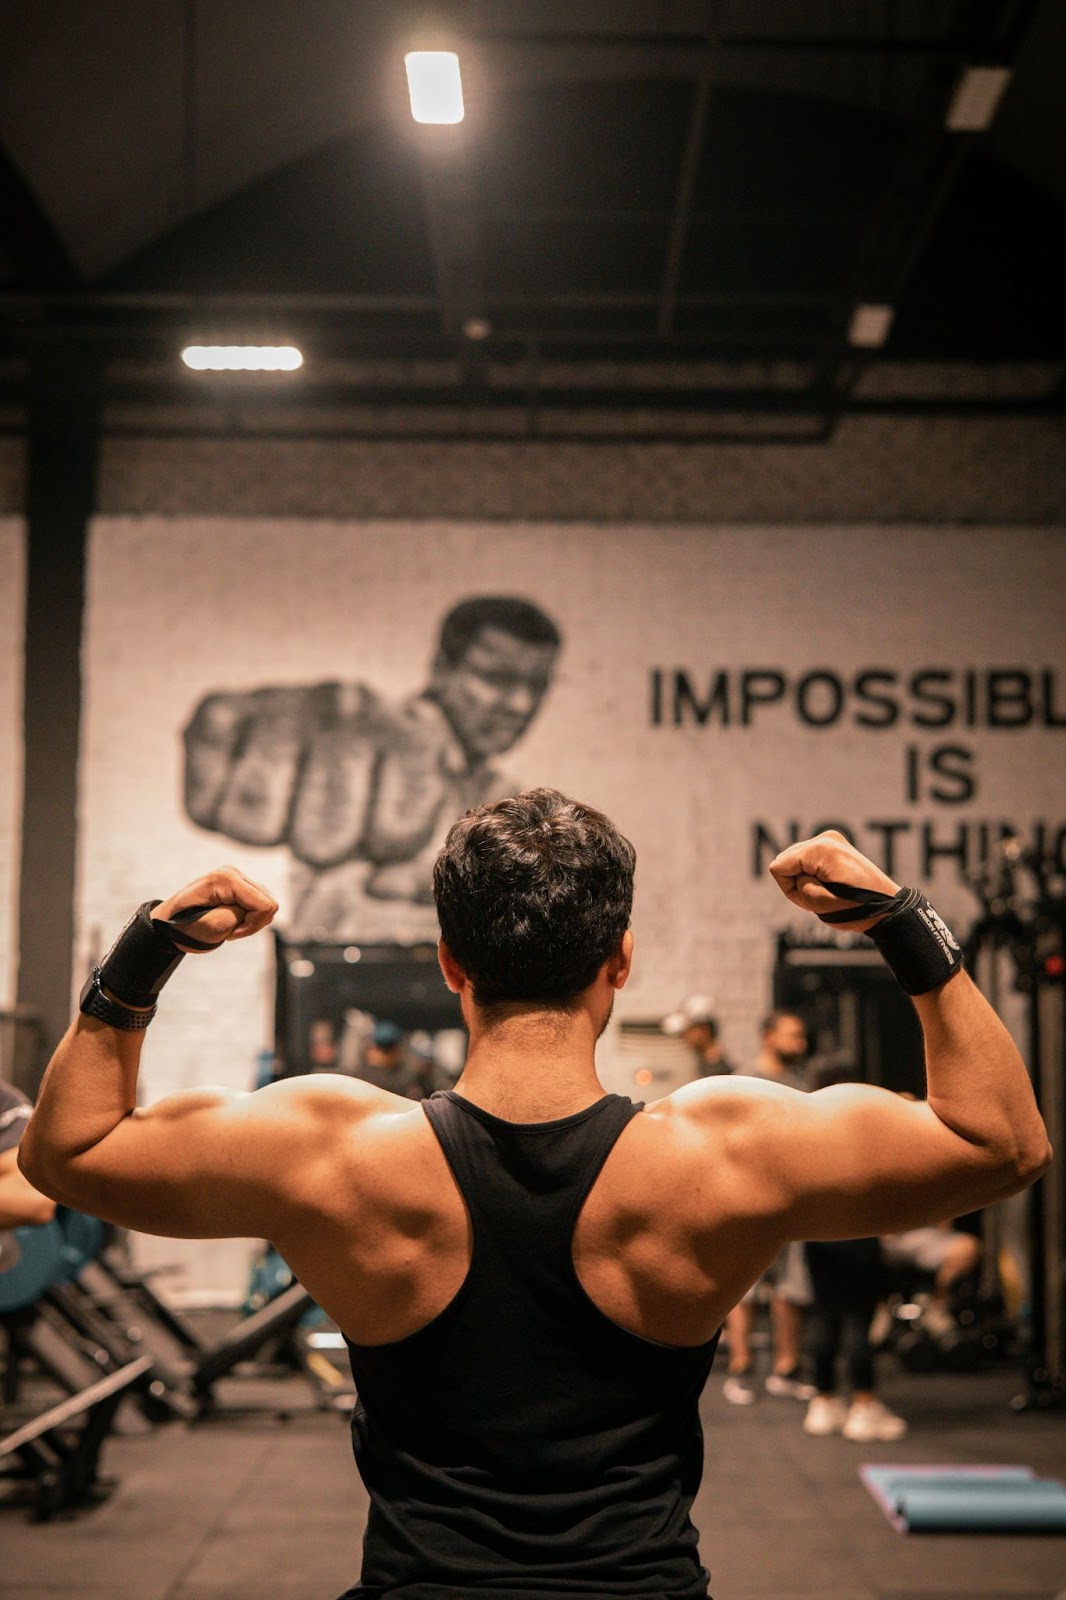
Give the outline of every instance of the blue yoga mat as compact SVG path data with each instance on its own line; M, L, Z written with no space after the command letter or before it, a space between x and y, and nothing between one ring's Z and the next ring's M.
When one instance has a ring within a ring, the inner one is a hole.
M865 1466L859 1470L865 1485L894 1526L902 1531L921 1532L949 1531L962 1532L1066 1532L1066 1486L1057 1480L1037 1478L1028 1467L929 1467Z
M1066 1531L1066 1491L1061 1484L1048 1480L1034 1480L1026 1484L1006 1483L991 1487L987 1485L946 1488L912 1487L902 1495L897 1506L910 1531L968 1531L1033 1530Z

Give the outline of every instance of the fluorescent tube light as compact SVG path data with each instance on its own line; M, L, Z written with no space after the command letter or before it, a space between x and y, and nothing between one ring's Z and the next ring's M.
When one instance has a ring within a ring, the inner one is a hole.
M957 85L945 118L945 125L951 131L986 131L992 123L1011 76L1010 67L978 67L970 66L965 69Z
M456 124L464 119L464 106L458 56L453 51L412 51L404 56L409 88L412 115L415 121L424 124Z
M182 350L182 359L189 368L198 371L295 371L304 363L300 350L292 346L191 345Z

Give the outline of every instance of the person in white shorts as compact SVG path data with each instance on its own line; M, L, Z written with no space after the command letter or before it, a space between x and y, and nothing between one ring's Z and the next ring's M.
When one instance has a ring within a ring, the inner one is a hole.
M881 1241L883 1261L890 1266L910 1266L935 1275L930 1302L923 1315L922 1326L934 1337L941 1337L954 1330L956 1325L949 1308L952 1288L957 1281L975 1271L981 1260L981 1243L977 1237L953 1227L950 1221L938 1225L916 1228L884 1236Z
M801 1374L801 1347L804 1311L812 1304L812 1291L801 1242L791 1241L784 1247L772 1265L729 1314L725 1326L729 1349L727 1376L723 1384L723 1396L730 1404L751 1405L757 1397L752 1378L751 1332L755 1306L761 1285L769 1285L772 1350L771 1370L764 1379L767 1394L809 1402L816 1390ZM808 1042L804 1021L797 1014L775 1010L763 1021L760 1053L755 1068L741 1074L775 1082L800 1090L808 1088L801 1070L807 1054Z

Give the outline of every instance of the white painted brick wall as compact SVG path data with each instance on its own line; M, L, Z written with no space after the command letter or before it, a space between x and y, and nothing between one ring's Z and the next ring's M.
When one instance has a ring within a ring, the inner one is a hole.
M768 997L774 932L790 919L774 886L752 880L749 863L751 822L930 818L941 831L986 817L1063 822L1062 734L1044 729L865 732L847 724L812 732L785 709L771 708L749 728L650 727L649 669L686 667L697 682L718 669L777 667L790 675L826 666L846 677L861 668L1055 668L1061 716L1066 692L1059 609L1066 561L1063 528L702 526L170 518L99 518L93 530L85 655L76 978L140 899L164 892L206 867L228 859L277 890L285 913L289 866L284 850L243 848L200 832L181 814L179 729L208 690L341 678L367 682L397 700L423 685L439 618L456 599L478 592L517 592L541 603L563 628L567 646L539 720L504 762L521 784L552 783L610 811L639 849L635 977L617 1004L620 1019L659 1015L692 989L715 994L729 1053L748 1060ZM272 977L269 943L255 940L202 963L187 961L170 988L146 1049L146 1098L202 1081L247 1086L257 1051L270 1040ZM981 787L967 806L908 805L903 794L903 747L948 740L972 747ZM185 1261L189 1290L218 1295L242 1286L247 1252L240 1244L144 1244L146 1257ZM963 925L974 901L941 868L931 888L945 915ZM623 1089L610 1036L601 1057L605 1082ZM913 877L913 855L905 852L898 871Z

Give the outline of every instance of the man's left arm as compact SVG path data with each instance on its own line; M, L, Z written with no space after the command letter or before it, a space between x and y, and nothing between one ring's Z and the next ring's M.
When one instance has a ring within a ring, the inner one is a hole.
M112 961L121 939L103 965L102 974L122 970L123 994L103 988L104 1002L117 1002L113 1021L79 1013L55 1052L19 1148L19 1164L28 1182L56 1201L130 1228L180 1237L270 1236L286 1215L322 1134L323 1097L301 1080L287 1080L251 1095L220 1089L191 1090L138 1109L136 1087L144 1030L135 1024L147 1008L130 1004L131 997L142 1001L137 972ZM277 906L270 895L235 869L224 868L194 882L155 908L152 919L169 924L196 906L206 909L182 929L189 941L174 951L209 947L256 933L271 921Z

